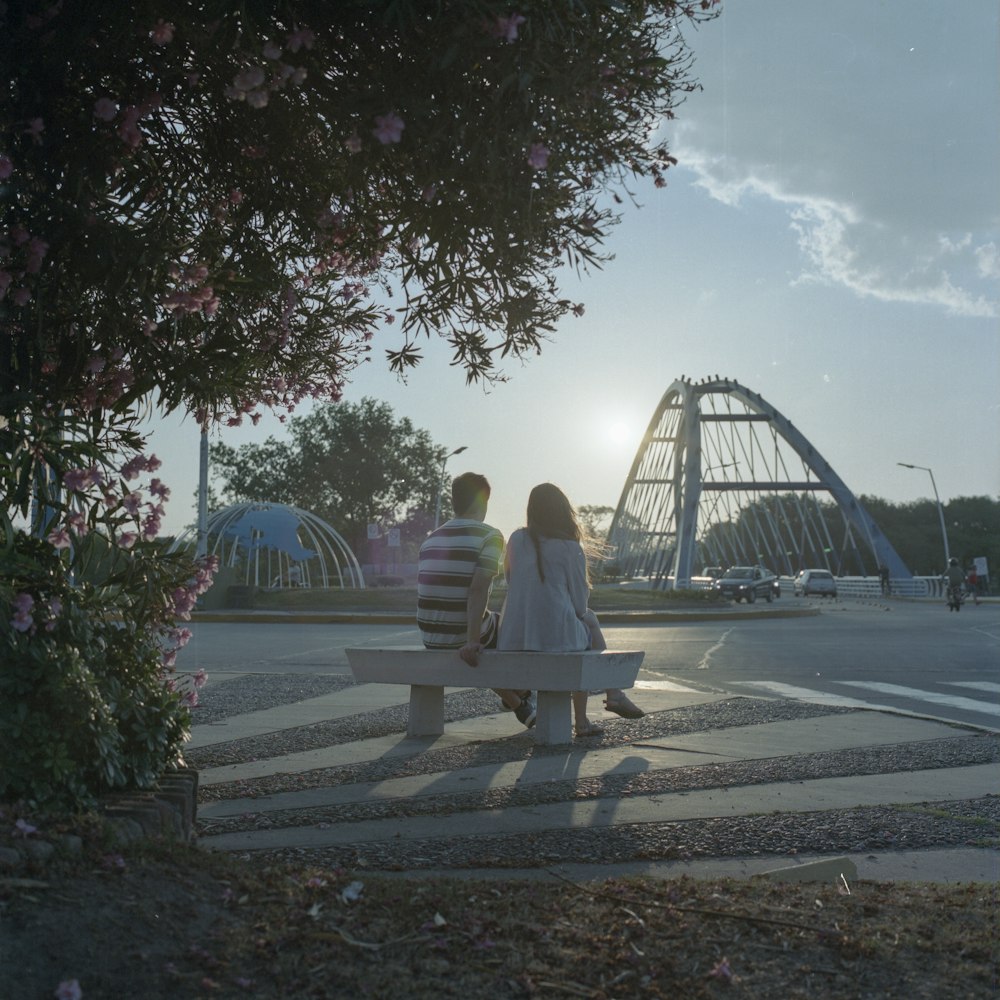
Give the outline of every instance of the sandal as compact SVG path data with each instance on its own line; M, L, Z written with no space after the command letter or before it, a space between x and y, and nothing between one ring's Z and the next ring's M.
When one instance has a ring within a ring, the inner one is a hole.
M585 727L574 727L574 733L577 738L583 738L603 735L605 729L592 723L588 723Z
M606 710L627 719L637 719L644 716L644 711L633 703L627 696L622 695L614 699L609 699L604 702L604 706Z

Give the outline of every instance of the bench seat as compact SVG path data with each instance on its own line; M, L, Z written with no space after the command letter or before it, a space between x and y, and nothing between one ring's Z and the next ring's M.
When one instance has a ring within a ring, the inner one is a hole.
M572 741L572 691L633 687L644 656L642 651L519 652L509 651L489 651L482 653L478 667L469 667L454 650L428 650L419 645L381 648L359 647L346 649L347 660L358 683L409 684L411 689L408 736L437 736L444 732L444 688L494 688L537 691L537 714L534 732L537 741L545 745Z

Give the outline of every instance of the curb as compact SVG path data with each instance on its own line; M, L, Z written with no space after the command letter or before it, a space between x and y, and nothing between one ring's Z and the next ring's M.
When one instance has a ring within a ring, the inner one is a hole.
M405 612L282 612L272 611L260 612L196 611L191 613L191 622L212 623L288 624L345 624L390 625L408 624L416 627L415 615ZM632 625L683 622L810 617L822 614L819 608L742 611L729 610L709 611L621 611L598 613L602 625Z

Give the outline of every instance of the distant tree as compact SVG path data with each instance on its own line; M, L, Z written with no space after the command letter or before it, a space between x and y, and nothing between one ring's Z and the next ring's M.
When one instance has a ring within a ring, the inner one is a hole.
M606 536L609 525L609 520L615 512L615 508L604 505L582 505L576 509L578 518L588 537L594 540L603 542Z
M437 493L442 447L435 445L427 431L417 429L408 418L396 418L390 405L366 397L358 404L345 402L316 407L310 414L291 418L286 442L270 437L262 444L249 444L236 448L220 444L212 448L212 471L219 483L219 493L224 502L267 501L292 504L322 517L346 538L360 558L364 558L368 524L401 527L404 543L421 539L431 527Z

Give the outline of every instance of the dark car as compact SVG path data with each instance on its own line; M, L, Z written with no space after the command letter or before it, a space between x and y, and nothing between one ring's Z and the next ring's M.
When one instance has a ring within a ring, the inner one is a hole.
M774 597L780 595L780 584L777 577L763 566L739 566L728 569L712 586L715 591L736 601L744 600L748 603L753 603L760 597L769 602L773 601Z

